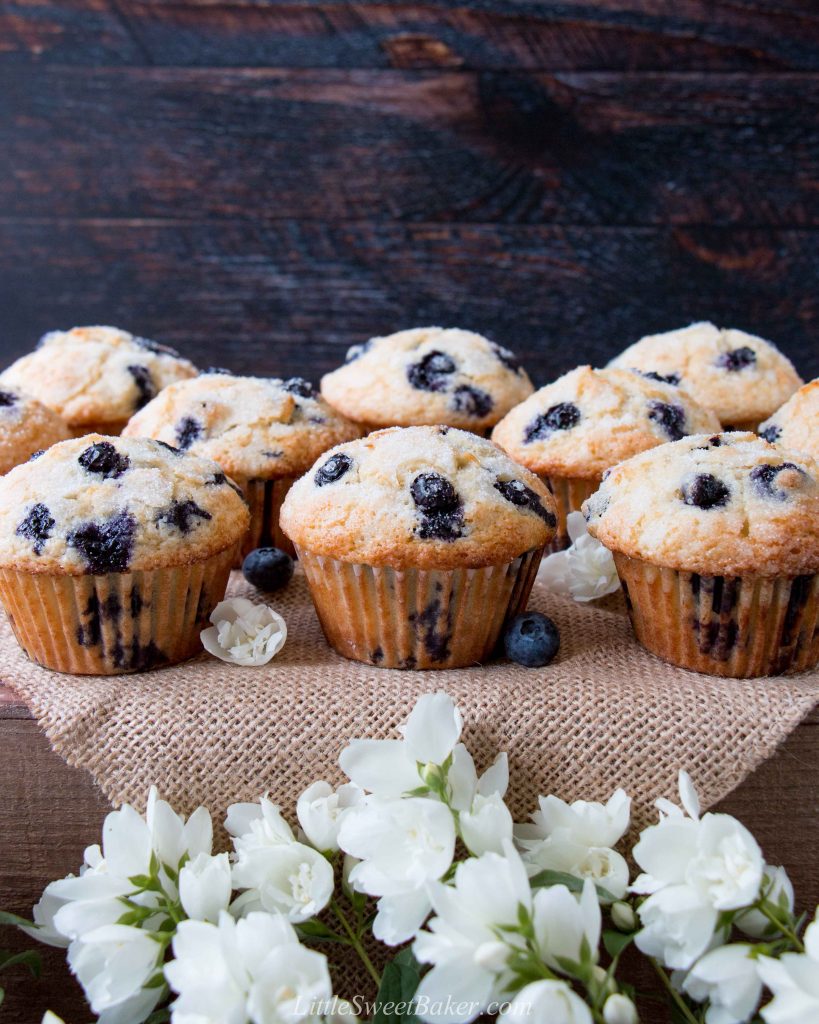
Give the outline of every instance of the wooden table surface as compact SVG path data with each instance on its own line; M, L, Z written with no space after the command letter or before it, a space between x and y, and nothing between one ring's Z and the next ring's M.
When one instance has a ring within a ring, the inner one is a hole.
M0 860L0 907L26 916L47 882L78 868L84 847L99 840L100 826L109 806L85 771L69 768L51 749L25 705L9 689L0 687ZM807 908L819 903L819 797L816 782L819 771L819 708L798 727L773 758L763 765L718 807L740 818L757 837L770 864L784 864L795 885L800 908ZM8 976L7 999L2 1009L3 1024L36 1024L47 1007L61 1014L68 1024L86 1024L90 1016L75 982L70 978L62 952L40 947L45 960L42 980L36 984L19 972ZM668 1015L648 1004L643 1009L643 1024L667 1024ZM6 928L0 946L23 949L32 942ZM652 980L641 971L639 976L647 987Z

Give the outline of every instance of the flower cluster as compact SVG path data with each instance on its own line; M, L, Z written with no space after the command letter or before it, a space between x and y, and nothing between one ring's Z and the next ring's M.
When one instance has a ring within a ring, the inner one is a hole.
M765 1024L802 1024L819 1020L819 918L808 926L794 915L794 894L784 869L767 865L755 840L734 817L701 812L695 789L685 772L680 774L680 805L658 800L659 822L643 830L631 853L641 872L632 880L621 846L630 823L630 799L619 789L604 803L541 797L529 823L514 824L505 800L509 767L503 754L481 775L462 740L463 716L446 693L422 695L394 740L355 739L342 750L339 764L348 781L336 789L324 780L313 783L297 798L295 830L269 798L230 806L225 822L233 852L213 853L211 816L201 807L186 822L151 790L145 817L127 805L107 816L101 846L87 849L81 873L48 885L28 930L43 941L68 947L68 962L103 1024L141 1024L165 1003L171 1024L294 1024L358 1019L332 995L326 950L337 944L357 953L379 988L376 1017L396 994L410 1002L415 1017L429 1024L468 1024L486 1013L533 1024L637 1024L634 990L620 978L620 955L631 943L651 960L675 1007L676 1018L691 1024L743 1024L759 1013ZM404 946L381 976L367 950L368 930L387 947Z

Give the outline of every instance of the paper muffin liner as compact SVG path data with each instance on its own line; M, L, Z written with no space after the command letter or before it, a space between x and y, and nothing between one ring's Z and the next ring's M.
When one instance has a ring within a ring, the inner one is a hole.
M241 566L242 561L249 552L260 547L277 547L287 552L291 557L295 557L295 549L291 541L281 530L279 524L279 517L282 504L287 493L297 478L292 476L269 480L255 479L239 482L250 510L251 518L249 530L243 540L236 565Z
M395 569L343 562L296 547L326 639L336 652L347 658L386 668L425 669L445 669L474 665L493 656L506 621L525 608L544 549L528 551L511 562L484 567L449 570Z
M668 662L699 672L738 678L786 674L814 668L819 662L819 574L775 578L710 576L661 568L614 551L615 562L637 640L647 649Z
M201 652L200 633L214 607L224 596L238 545L233 545L209 558L195 563L154 570L79 576L26 573L8 568L0 569L0 599L19 644L32 660L47 668L66 673L99 675L143 671L182 661Z
M556 502L557 522L557 533L546 549L547 554L563 550L571 544L567 530L567 517L570 512L581 510L582 503L599 488L600 480L596 479L541 475L542 480L550 490Z

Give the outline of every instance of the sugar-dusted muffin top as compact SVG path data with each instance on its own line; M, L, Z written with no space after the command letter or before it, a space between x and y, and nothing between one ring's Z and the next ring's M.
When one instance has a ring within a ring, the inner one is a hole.
M595 369L582 365L538 391L512 410L494 429L492 439L517 461L536 473L597 480L608 467L639 452L690 434L719 431L721 425L715 414L699 405L680 388L625 369Z
M51 332L43 336L34 352L19 359L0 375L0 386L21 387L63 417L71 427L81 427L86 424L121 424L165 387L175 381L196 375L196 368L173 349L113 327L91 326Z
M473 431L481 431L493 425L515 405L531 394L533 387L528 376L510 351L473 332L454 328L427 327L406 330L384 337L375 338L349 349L346 364L321 378L321 392L328 402L352 420L373 426L445 424Z
M681 329L642 338L615 358L609 365L656 373L687 390L695 400L715 412L723 425L759 423L780 406L802 383L791 362L770 342L736 329L721 329L710 323L700 322Z
M58 443L33 460L14 468L0 480L0 567L12 567L22 571L77 575L152 569L200 561L236 543L249 526L249 513L236 488L216 463L168 448L160 441L91 435Z
M759 435L769 442L776 443L785 448L806 452L819 460L819 377L802 387L779 409L767 420L760 425Z
M305 379L297 378L286 380L234 376L220 372L208 372L195 378L170 385L131 419L123 435L154 437L178 448L216 460L227 473L239 479L267 479L302 475L323 451L341 442L359 437L360 430L328 405Z
M29 395L15 388L0 388L0 474L4 474L17 465L28 460L31 455L69 437L71 432L60 416Z
M380 566L446 569L500 564L547 543L555 535L555 502L543 483L488 441L461 430L442 426L386 429L337 447L321 456L312 469L291 487L281 511L281 527L294 543L316 553L349 562Z
M583 507L590 533L611 549L668 568L712 575L794 576L819 571L819 465L812 457L783 450L749 433L694 436L644 452L614 467Z

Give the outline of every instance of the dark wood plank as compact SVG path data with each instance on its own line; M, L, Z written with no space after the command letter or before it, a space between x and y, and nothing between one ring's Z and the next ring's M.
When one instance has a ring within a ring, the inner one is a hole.
M738 4L725 0L567 0L558 3L487 0L477 3L448 0L377 2L232 0L134 0L118 5L140 47L134 48L112 36L102 48L111 29L101 0L81 0L43 5L19 0L0 19L0 60L19 62L30 60L86 63L98 57L141 64L141 53L157 64L319 67L432 67L657 70L780 70L819 69L816 10L807 2L776 3L752 0ZM93 17L81 17L89 8Z
M97 840L107 805L85 772L67 767L51 750L34 722L4 719L3 708L12 702L0 702L0 774L7 782L0 789L0 906L26 916L47 882L78 868L85 845ZM815 713L793 733L773 759L759 769L718 808L739 817L756 834L770 863L784 863L794 882L800 907L807 909L819 902L819 865L813 855L819 835L815 778L819 759L819 716ZM3 977L8 993L3 1009L4 1024L34 1024L46 1009L51 1007L72 1024L79 1024L90 1017L78 988L70 976L61 952L38 946L45 960L43 980L35 984L23 972ZM2 944L15 949L29 948L33 943L12 929L3 929ZM646 1002L641 1019L646 1024L667 1024L668 1014ZM652 978L635 960L642 988L652 987Z
M175 69L79 69L46 67L34 69L6 68L0 75L0 210L22 216L298 219L355 219L632 225L682 223L819 225L819 75L657 75L359 71L254 71Z
M518 351L540 384L586 360L599 365L643 333L674 327L701 317L755 331L776 341L795 361L804 377L819 375L819 298L810 283L819 277L819 232L703 228L674 230L425 225L282 223L0 222L0 336L6 361L29 349L44 330L78 323L113 322L177 345L202 365L225 365L251 373L318 376L340 362L348 345L376 334L424 323L456 324L484 332Z

